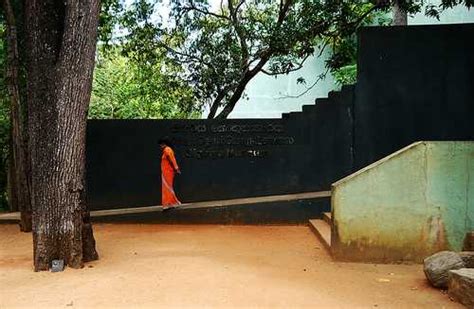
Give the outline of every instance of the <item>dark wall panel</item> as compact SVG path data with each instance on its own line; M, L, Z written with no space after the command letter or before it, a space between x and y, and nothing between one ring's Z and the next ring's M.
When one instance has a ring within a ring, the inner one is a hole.
M363 29L359 35L358 81L356 86L355 111L355 169L361 168L415 141L422 140L472 140L474 136L474 68L474 24L459 25L396 27L372 27Z
M324 190L328 190L333 182L413 142L421 140L474 140L474 39L474 24L464 25L397 27L372 27L363 29L359 35L358 81L356 86L343 87L341 91L329 93L328 98L317 99L315 104L303 106L303 111L286 114L282 119L178 120L89 120L87 146L88 199L91 209L134 207L160 204L161 196L159 137L168 136L173 140L178 161L183 173L176 178L176 192L183 202L204 201Z
M341 114L335 110L322 118L306 117L302 120L295 115L287 119L209 120L105 120L89 121L87 144L87 163L88 197L91 209L134 207L161 204L160 154L158 139L166 135L173 141L176 157L183 173L175 179L175 188L179 198L184 202L204 201L323 190L329 189L331 183L350 171L350 138L335 132L350 132L350 118L340 120ZM339 131L331 127L337 123L346 126Z

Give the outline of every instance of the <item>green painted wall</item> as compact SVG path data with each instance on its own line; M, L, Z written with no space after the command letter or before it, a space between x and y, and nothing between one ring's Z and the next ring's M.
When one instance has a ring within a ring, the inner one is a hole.
M428 255L443 249L461 250L465 233L474 229L474 142L417 142L333 184L332 206L333 224L332 250L335 257L342 260L391 262L402 261L420 261Z

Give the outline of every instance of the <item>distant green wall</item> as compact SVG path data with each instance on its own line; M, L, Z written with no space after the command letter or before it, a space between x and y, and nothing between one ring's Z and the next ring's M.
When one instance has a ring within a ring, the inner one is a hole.
M417 142L333 184L332 206L333 218L333 228L332 249L335 257L342 260L394 262L399 261L413 261L418 262L430 254L445 249L461 251L465 233L474 229L474 142Z

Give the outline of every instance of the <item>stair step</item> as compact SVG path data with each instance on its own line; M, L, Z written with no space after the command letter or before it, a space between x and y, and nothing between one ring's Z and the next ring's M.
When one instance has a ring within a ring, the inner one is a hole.
M341 95L341 92L339 91L330 91L328 94L328 98L329 100L333 100L337 98Z
M322 106L320 105L325 105L330 104L330 100L327 98L316 98L315 103L318 107L318 105Z
M304 113L314 111L316 109L316 105L303 105L302 108L302 110Z
M331 212L324 212L323 215L323 220L331 226L332 224L332 216Z
M330 252L331 242L331 228L329 224L323 220L319 219L311 219L313 220L309 220L309 225L311 229L318 238L322 243L325 248Z
M353 92L355 88L355 84L351 85L343 85L341 88L341 92Z
M292 117L303 115L303 113L298 111L294 111L296 112L291 112L289 113L291 118Z
M302 112L297 111L293 112L290 112L288 118L291 119L299 119L304 116L304 113Z

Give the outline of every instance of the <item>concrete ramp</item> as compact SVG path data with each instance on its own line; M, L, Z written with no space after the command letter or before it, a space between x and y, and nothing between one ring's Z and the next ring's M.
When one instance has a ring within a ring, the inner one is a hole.
M312 192L278 195L245 198L189 203L184 203L180 207L162 213L162 207L158 205L154 206L101 210L91 211L91 216L94 221L135 222L180 223L201 223L266 224L305 223L308 219L329 209L331 191ZM19 221L21 215L17 212L0 214L0 222L14 222Z
M336 259L353 261L374 262L391 262L410 261L419 262L432 253L445 249L458 251L462 249L464 238L467 232L474 230L474 142L417 142L392 154L337 182L332 185L332 223L331 252Z

